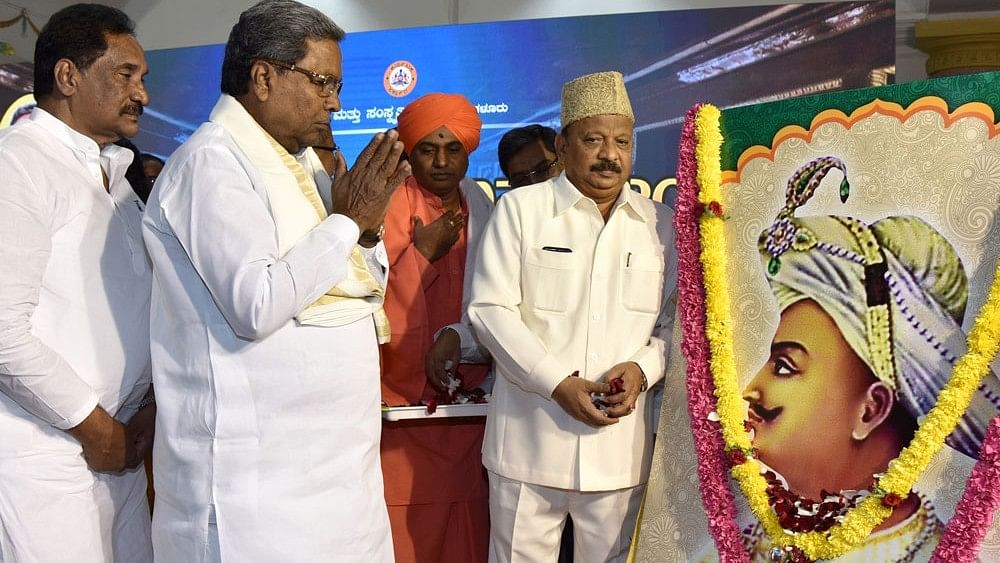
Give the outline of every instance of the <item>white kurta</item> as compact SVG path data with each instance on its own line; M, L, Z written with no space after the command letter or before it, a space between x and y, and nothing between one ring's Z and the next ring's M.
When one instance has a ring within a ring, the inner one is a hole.
M480 344L476 338L468 316L468 306L471 301L471 288L482 236L493 210L494 203L474 180L466 177L459 184L468 207L469 214L467 224L466 256L463 286L462 316L460 322L451 324L441 329L450 328L460 336L460 361L467 363L490 363L489 352ZM493 372L490 373L488 386L492 388ZM435 337L441 333L440 329Z
M482 461L489 470L510 479L569 490L606 491L636 486L646 481L652 450L652 428L648 423L646 393L640 394L635 413L610 426L594 428L570 417L550 396L558 383L575 371L590 381L602 380L613 365L630 360L641 366L650 386L662 379L667 345L673 321L676 266L671 210L624 188L606 225L595 203L584 196L562 175L545 182L515 190L501 198L483 237L473 282L469 314L480 340L492 354L498 375L490 405Z
M0 561L145 561L151 559L144 473L141 468L118 475L96 474L87 468L79 443L63 430L77 426L98 404L121 422L130 419L149 386L149 302L151 273L141 239L142 204L123 177L133 153L112 144L103 148L45 111L37 108L28 120L0 133L0 292ZM103 174L109 178L110 194L104 187Z
M276 228L263 177L288 172L258 169L223 126L204 123L172 156L157 181L144 222L144 233L154 267L151 337L158 408L154 461L157 484L152 538L157 562L204 562L209 542L216 533L222 562L330 561L392 561L392 550L379 463L380 407L378 350L372 317L336 328L300 326L292 318L345 276L348 257L359 236L357 225L345 216L332 215L303 236L285 255L279 255Z

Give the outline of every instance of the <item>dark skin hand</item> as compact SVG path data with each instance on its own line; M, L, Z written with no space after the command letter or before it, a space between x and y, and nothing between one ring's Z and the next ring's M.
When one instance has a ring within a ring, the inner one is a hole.
M119 472L128 467L128 463L135 459L134 446L128 440L125 426L113 418L98 405L80 424L67 431L80 442L84 459L92 470L100 472Z
M348 170L343 156L339 151L334 154L336 165L333 188L333 213L345 215L353 220L362 232L362 240L371 240L383 223L389 201L394 191L411 173L410 165L406 162L400 162L403 145L398 139L398 134L394 131L377 134L362 152L352 168Z
M617 418L605 415L593 405L591 394L603 394L610 391L610 385L603 383L592 382L577 376L579 372L575 372L571 375L566 377L552 392L552 399L560 405L567 414L584 423L595 427L612 425L618 422Z
M134 415L125 426L127 443L131 444L131 455L126 461L126 466L130 468L137 467L152 450L155 428L156 408L155 403L146 406Z
M607 396L606 400L610 405L607 409L608 416L617 418L629 415L634 411L636 402L642 385L643 375L641 368L635 362L624 362L611 367L606 376L607 381L620 377L623 381L623 391Z
M460 339L458 333L450 329L445 329L440 334L428 351L425 357L425 371L427 379L434 387L440 391L446 390L448 385L449 372L454 373L458 366L460 359Z
M425 226L419 217L414 217L414 227L413 232L414 244L417 249L428 261L433 262L439 259L448 252L458 239L464 224L464 216L458 211L448 210L440 217L431 223Z

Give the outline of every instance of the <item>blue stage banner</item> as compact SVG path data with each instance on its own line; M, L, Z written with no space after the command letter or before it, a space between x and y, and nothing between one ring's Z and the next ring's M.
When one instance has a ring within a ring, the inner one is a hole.
M893 1L878 1L660 12L470 24L352 33L343 41L344 69L343 109L333 115L332 124L337 143L351 164L373 134L395 126L397 116L407 103L433 91L464 93L478 108L484 123L481 146L471 157L468 175L499 194L508 187L497 162L496 146L504 131L535 122L559 128L559 103L562 84L582 74L613 69L624 73L636 117L636 151L632 188L656 200L671 202L678 139L684 111L695 102L708 99L725 107L891 82L894 71L895 14ZM207 118L218 96L223 45L148 51L150 104L142 122L142 132L134 141L142 150L166 157Z

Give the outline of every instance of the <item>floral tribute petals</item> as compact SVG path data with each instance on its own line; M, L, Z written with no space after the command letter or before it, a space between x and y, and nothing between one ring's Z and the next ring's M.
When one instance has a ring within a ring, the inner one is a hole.
M895 493L889 493L882 497L882 504L887 507L894 508L900 505L904 501L906 497L900 495Z
M946 526L942 537L929 563L965 563L975 561L979 552L981 543L991 525L996 511L1000 504L1000 414L991 420L980 454L979 460L975 465L955 513Z
M624 382L621 377L617 377L610 380L609 385L610 391L609 389L608 395L614 395L620 393L624 391Z
M687 387L689 399L689 409L698 463L699 483L702 500L708 519L708 529L714 540L722 563L740 563L749 561L749 555L743 545L737 523L735 502L727 474L728 466L724 443L717 423L719 417L715 409L714 385L709 370L709 351L705 328L705 295L700 257L701 253L699 219L706 207L698 201L695 120L702 105L696 105L687 112L682 131L678 163L678 193L675 212L679 266L678 279L681 321L684 327L682 349L688 363Z

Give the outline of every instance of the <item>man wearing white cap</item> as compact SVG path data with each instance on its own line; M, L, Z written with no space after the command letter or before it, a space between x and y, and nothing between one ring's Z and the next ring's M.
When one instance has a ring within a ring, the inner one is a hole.
M501 199L485 232L473 281L469 315L481 340L495 358L497 374L482 456L490 478L491 561L555 561L566 516L573 516L576 561L624 561L649 469L653 430L647 422L645 390L662 378L672 320L676 265L671 210L627 189L632 166L634 117L621 73L604 71L567 82L562 91L562 130L555 143L566 172L556 178L511 192Z

